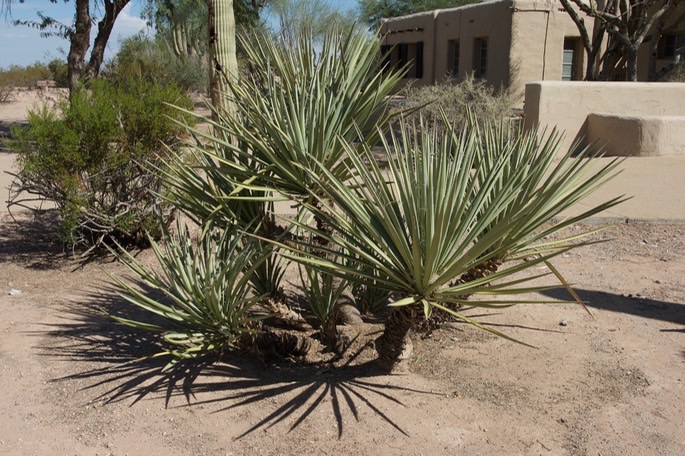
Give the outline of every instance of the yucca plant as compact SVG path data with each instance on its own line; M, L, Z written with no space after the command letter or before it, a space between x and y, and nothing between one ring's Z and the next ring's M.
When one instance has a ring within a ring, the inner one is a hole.
M380 288L376 285L375 281L365 283L355 283L352 288L355 299L359 309L362 314L379 316L383 315L387 312L390 299L390 291ZM359 266L365 268L367 273L372 274L377 274L380 272L372 268L367 264Z
M167 232L166 241L163 246L151 241L153 250L159 265L159 272L146 266L123 249L117 254L135 276L133 281L117 277L113 278L120 288L122 297L134 305L158 317L155 322L150 322L113 317L116 321L136 328L160 332L169 347L156 356L170 355L174 358L167 368L179 360L193 358L227 349L249 345L254 342L259 321L252 309L262 296L253 295L250 282L256 270L266 258L255 246L254 242L247 242L234 230L219 231L214 229L206 229L198 239L193 239L187 228L178 228L178 234L171 235Z
M341 348L336 328L337 318L337 306L344 294L349 288L347 281L341 280L327 272L323 272L306 265L299 270L302 287L303 297L309 313L314 316L318 324L322 340L328 346L339 352Z
M458 134L448 128L438 133L402 123L399 131L385 147L389 154L387 172L377 165L368 146L360 152L352 147L345 148L352 178L346 181L339 179L320 162L318 169L309 172L309 179L322 194L309 193L317 201L306 206L334 229L328 232L301 223L299 228L326 239L328 247L309 243L298 247L280 244L288 258L353 282L382 289L392 294L391 310L385 324L385 331L376 344L380 365L391 371L404 348L408 332L420 316L430 316L433 309L441 309L464 321L503 337L508 337L494 329L484 326L450 307L464 303L487 308L502 308L522 303L547 302L513 296L538 291L555 286L533 286L528 283L546 274L519 275L570 249L586 244L579 235L547 241L546 236L556 233L570 224L617 204L621 198L613 199L563 223L552 223L553 218L606 181L617 166L617 160L596 170L587 153L575 159L567 155L554 165L557 148L544 145L556 144L555 135L540 144L537 139L525 139L502 149L500 156L492 156L486 173L480 173L483 162L483 136L500 134L486 130L481 136L479 128L469 128ZM494 259L509 260L489 275L456 280L476 268ZM511 167L515 154L524 154L526 163L541 161L544 165ZM467 301L474 294L478 299Z
M345 180L351 176L344 148L356 140L375 142L391 116L387 106L388 99L403 74L393 70L384 71L378 42L361 31L332 30L319 42L307 30L297 33L294 41L285 43L268 34L259 34L246 38L243 44L250 64L249 74L230 85L230 94L237 110L231 115L216 111L209 131L192 128L194 160L189 165L187 160L179 160L165 173L167 185L174 189L174 202L198 224L218 223L224 226L238 225L241 229L268 239L280 239L288 230L275 225L269 215L270 204L285 198L301 206L302 199L318 205L318 199L310 197L310 191L318 193L308 171L324 165L336 179ZM258 269L256 277L278 279L281 274L261 274ZM279 285L273 282L271 288L278 289ZM303 218L308 215L303 211L299 216Z
M313 185L308 169L324 165L336 178L343 180L349 178L345 147L360 138L360 131L364 132L364 142L375 142L378 137L379 127L385 126L391 116L387 106L388 98L402 77L402 72L392 70L384 71L378 43L363 32L336 30L328 32L319 44L307 30L298 33L294 42L283 42L268 34L257 34L244 43L251 73L230 86L230 94L237 107L238 115L221 117L213 127L234 140L234 146L220 139L218 135L204 134L204 139L221 146L213 158L222 162L236 155L248 156L255 164L247 168L242 178L251 184L250 188L279 193L297 201L308 197ZM240 173L234 167L233 178L240 179Z

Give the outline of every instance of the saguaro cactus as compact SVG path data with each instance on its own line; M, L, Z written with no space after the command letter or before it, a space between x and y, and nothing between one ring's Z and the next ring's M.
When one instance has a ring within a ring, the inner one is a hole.
M238 69L236 54L235 21L233 7L233 0L208 0L209 49L210 53L210 98L217 112L222 113L230 113L232 109L226 96L227 82L237 77Z

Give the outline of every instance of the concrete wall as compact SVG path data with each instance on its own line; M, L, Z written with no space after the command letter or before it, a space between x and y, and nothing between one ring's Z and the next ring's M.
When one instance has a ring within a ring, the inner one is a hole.
M604 115L631 116L685 116L685 83L580 82L541 81L526 84L524 112L526 129L536 126L550 129L555 126L567 134L562 146L566 151L574 141L580 141L582 146L598 140L604 142L611 137L621 137L621 132L612 132L606 136L602 134L603 127L594 126L591 137L588 130L588 116L592 113L600 113ZM672 146L659 145L659 153L664 154L677 153L678 144L685 144L685 124L681 124L680 132L668 140ZM675 128L672 121L666 131ZM614 147L614 153L623 155L620 151ZM678 123L678 119L670 119Z

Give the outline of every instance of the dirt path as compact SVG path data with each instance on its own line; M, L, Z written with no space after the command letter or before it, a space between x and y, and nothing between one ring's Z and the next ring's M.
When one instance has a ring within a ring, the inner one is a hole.
M393 455L480 454L565 455L685 455L684 399L685 365L685 226L620 225L598 236L617 237L613 242L582 249L560 259L555 263L590 304L594 318L574 304L523 306L499 312L470 311L484 321L539 348L533 349L511 343L463 325L449 326L415 342L411 375L381 376L370 363L372 348L366 348L355 365L346 368L269 366L237 356L209 365L188 366L186 371L160 375L161 362L125 363L155 351L156 342L151 336L113 325L100 312L135 313L106 287L107 273L123 273L121 265L105 261L80 267L63 256L49 235L55 221L24 216L16 222L4 215L0 221L0 383L0 454L24 455L71 454L87 455L364 454ZM378 328L369 324L361 332L370 334ZM374 338L363 333L360 340Z

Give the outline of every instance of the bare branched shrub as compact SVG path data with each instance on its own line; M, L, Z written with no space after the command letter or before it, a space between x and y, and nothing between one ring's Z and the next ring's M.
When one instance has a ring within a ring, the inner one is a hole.
M6 103L12 100L15 87L14 83L10 80L4 72L0 72L0 103Z
M6 103L10 101L11 101L14 89L14 87L8 84L3 84L5 83L0 82L0 103Z
M441 111L445 113L449 121L459 131L467 122L467 109L471 112L480 123L498 123L502 120L512 117L514 100L507 90L495 88L469 75L469 77L458 83L448 79L439 84L416 88L407 88L406 93L406 104L403 108L409 108L422 107L409 116L409 121L421 115L423 119L433 125L441 123Z

